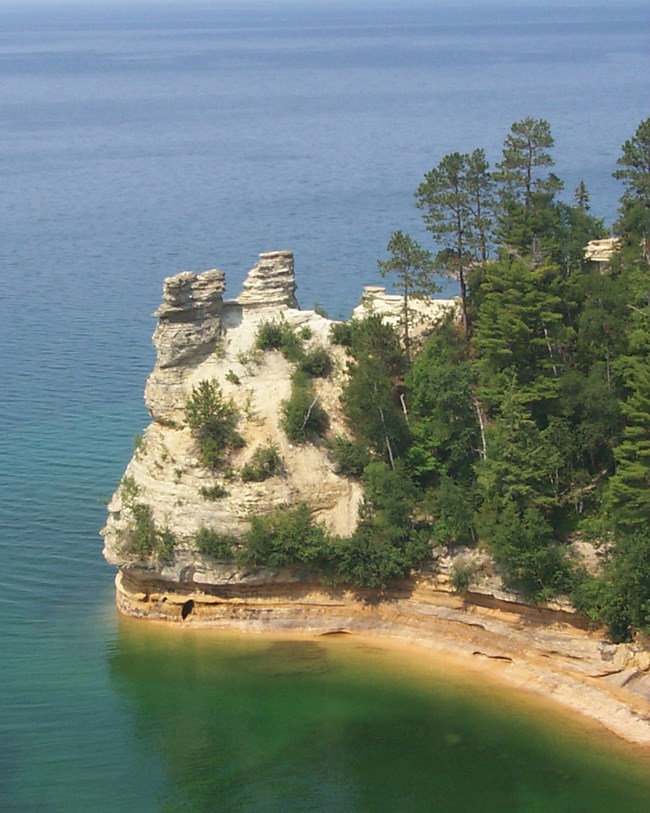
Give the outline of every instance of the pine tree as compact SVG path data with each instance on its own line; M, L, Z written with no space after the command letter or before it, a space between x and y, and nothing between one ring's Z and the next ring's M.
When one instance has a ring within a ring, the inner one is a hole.
M435 292L440 290L434 279L434 265L430 252L422 249L420 245L410 237L397 230L391 237L387 247L390 256L388 260L377 262L382 277L391 274L396 277L403 298L402 315L401 321L404 334L404 345L407 361L411 360L411 329L412 313L409 302L413 298L431 297Z
M575 204L578 210L584 213L588 212L590 208L590 196L583 180L580 180L575 190L574 197Z
M473 466L480 454L480 429L474 403L471 367L467 354L467 343L451 322L447 322L431 336L409 372L406 380L409 409L409 422L412 438L407 460L411 472L422 484L436 483L445 475L464 484L473 480Z
M435 259L438 266L449 276L459 281L463 322L466 334L471 335L471 327L468 316L466 274L468 268L478 261L484 261L488 256L492 222L492 181L483 150L477 150L470 155L456 152L445 156L436 167L429 171L415 193L418 208L422 209L424 222L440 247Z
M497 166L495 177L500 186L501 209L500 228L502 240L510 248L535 255L539 253L537 242L542 235L554 227L557 216L554 206L554 196L564 185L553 172L545 173L546 168L553 166L554 160L549 151L554 144L549 123L542 119L528 118L514 122L504 143L502 160Z
M621 198L617 228L627 244L637 250L639 245L646 263L650 266L650 117L640 123L633 137L625 142L622 147L622 153L617 162L620 168L613 173L614 178L623 181L626 188Z
M621 406L624 423L622 442L614 449L616 470L609 483L607 504L612 522L619 531L628 532L647 529L650 524L650 341L647 336L650 325L650 308L646 307L644 311L638 311L633 317L637 325L630 338L630 352L619 359L618 366L628 394Z

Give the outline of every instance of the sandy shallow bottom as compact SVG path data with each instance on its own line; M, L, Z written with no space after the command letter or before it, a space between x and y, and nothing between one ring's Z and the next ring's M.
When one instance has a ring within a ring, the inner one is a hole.
M286 619L279 620L277 629L268 618L264 626L221 622L179 623L167 620L135 618L122 615L120 623L129 635L145 634L152 627L165 636L189 636L199 642L204 641L245 647L252 642L274 644L278 642L317 642L336 657L356 659L361 670L377 666L423 688L433 680L450 682L479 700L525 716L547 728L556 729L558 734L606 753L613 751L650 773L650 724L648 720L648 704L639 701L630 706L629 698L620 696L618 690L596 691L590 686L551 668L531 651L529 659L523 661L519 652L515 662L504 657L481 657L482 653L471 654L443 638L437 638L434 631L426 635L382 629L380 633L361 631L347 632L286 630Z

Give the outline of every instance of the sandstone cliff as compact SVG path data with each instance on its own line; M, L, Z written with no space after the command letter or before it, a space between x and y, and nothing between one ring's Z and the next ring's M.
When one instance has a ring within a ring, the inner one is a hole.
M298 309L292 253L281 251L262 254L235 300L223 300L224 272L185 273L166 279L154 339L158 359L146 385L145 397L152 419L108 508L104 555L118 570L117 605L127 615L194 624L277 630L376 632L467 657L500 663L514 683L553 696L593 716L632 741L650 743L650 657L642 647L611 647L590 631L567 603L535 609L522 604L517 595L504 589L487 556L480 551L440 552L429 570L394 587L379 604L373 592L326 589L304 568L254 569L226 563L198 552L195 535L203 527L240 537L249 526L251 516L269 514L279 507L307 503L314 518L338 535L349 536L356 526L362 493L359 483L338 475L323 443L290 444L279 423L281 404L289 395L292 366L277 349L262 353L254 346L260 324L281 320L303 336L308 348L325 347L333 360L333 373L314 382L317 396L329 416L331 435L346 433L339 395L346 376L344 351L330 342L331 321L313 311ZM201 381L215 381L239 409L242 446L231 452L226 471L213 472L201 464L197 444L185 422L186 398ZM241 472L260 446L272 443L283 461L282 470L262 482L245 482ZM143 521L160 530L171 543L164 556L141 552L134 544L135 506L140 506ZM399 318L401 300L376 287L366 289L357 315L369 308L393 322ZM457 594L452 587L453 571L465 567L471 575L467 593ZM439 301L422 310L423 323L454 307L453 301Z
M326 406L333 432L344 431L338 403L343 368L342 352L329 344L330 321L314 312L297 309L292 253L281 251L262 254L259 262L250 272L238 299L223 301L224 273L215 269L198 275L189 271L164 280L164 301L155 314L159 320L153 338L158 357L145 389L145 401L153 419L125 472L125 478L109 504L109 517L104 532L106 559L123 571L174 584L208 585L233 580L269 580L272 574L246 574L199 554L192 541L202 526L240 536L252 515L267 514L279 506L308 502L313 516L337 534L350 535L356 524L361 492L360 485L337 475L325 451L314 444L292 446L278 425L281 402L289 396L291 365L278 351L260 352L254 346L259 324L280 319L307 337L308 347L327 346L334 361L334 373L317 383L319 400ZM185 402L200 381L215 381L240 410L238 430L245 443L231 455L227 474L211 472L200 464L196 442L184 422ZM139 504L147 507L154 525L169 532L176 542L172 555L163 561L131 552L128 544L134 519L128 503L135 492ZM277 448L283 462L283 472L263 482L243 482L239 474L259 446L270 443ZM225 493L217 499L206 498L205 494L216 487Z

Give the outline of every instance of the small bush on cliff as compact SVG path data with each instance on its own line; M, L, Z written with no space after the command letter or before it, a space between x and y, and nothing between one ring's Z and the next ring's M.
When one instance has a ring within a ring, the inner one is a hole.
M214 470L223 464L225 455L230 449L239 448L243 445L243 441L236 429L239 418L239 413L233 401L224 397L217 382L205 380L193 389L186 403L185 414L186 422L198 444L203 465Z
M228 491L221 483L217 483L211 486L204 486L200 487L199 492L205 499L215 501L228 495Z
M202 526L197 532L194 539L195 545L200 552L221 561L229 562L233 561L237 544L237 540L233 535L220 533L214 530Z
M290 398L282 402L281 409L281 426L290 440L295 443L305 443L324 436L329 426L329 418L318 402L318 396L314 394L313 388L306 374L297 370L292 379L292 389Z
M259 326L256 335L255 345L257 349L263 351L275 349L280 350L287 360L294 362L299 360L303 355L302 341L291 325L289 325L283 317L276 320L262 322Z
M243 482L260 482L265 480L282 471L282 459L277 448L272 442L268 442L265 446L258 447L255 451L249 463L242 467L241 475Z
M306 352L298 362L298 369L305 373L308 377L313 378L319 377L324 378L330 374L332 367L332 363L330 355L324 347L317 347L312 350Z
M340 435L334 438L329 445L329 452L336 466L337 473L348 477L359 478L361 477L365 468L371 461L371 457L365 444L357 440L353 440Z
M262 566L277 567L301 564L311 565L317 573L323 570L329 557L330 547L325 531L312 521L308 506L302 502L294 511L285 507L277 509L272 515L252 517L251 526L242 541L243 545L239 558L245 564L258 567Z
M161 561L169 559L176 543L175 538L169 529L158 530L154 522L151 507L143 503L133 502L129 506L134 521L132 526L126 534L125 548L126 552L143 557L151 557Z

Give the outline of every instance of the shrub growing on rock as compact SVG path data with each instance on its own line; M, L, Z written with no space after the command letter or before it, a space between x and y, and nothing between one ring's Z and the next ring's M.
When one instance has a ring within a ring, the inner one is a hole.
M231 562L234 558L234 554L237 543L236 539L233 535L221 533L203 526L197 532L193 541L200 552L221 561Z
M223 464L226 451L243 446L243 441L236 429L239 418L239 413L233 401L224 397L217 382L205 380L193 389L186 403L185 414L186 422L198 444L203 465L213 470Z
M254 452L250 462L242 467L241 475L243 482L260 482L265 480L282 471L282 459L276 446L271 441L267 445L259 447Z
M169 559L176 543L176 539L169 529L158 529L154 523L151 506L140 502L132 502L129 506L134 521L126 535L125 546L126 552L145 558L151 557L159 561L164 561Z
M325 434L329 425L329 420L327 415L320 405L307 375L301 371L297 371L292 378L292 389L290 398L282 402L281 409L281 426L290 440L295 443L303 443L317 439Z
M332 363L330 355L324 347L316 347L313 350L306 352L298 362L298 369L305 373L308 377L313 378L320 377L324 378L328 376L332 368Z
M357 478L361 477L366 466L370 463L371 459L369 452L365 444L358 440L353 440L340 435L334 438L329 446L330 454L336 466L337 473L345 476Z
M280 350L288 361L298 361L302 355L302 340L284 318L262 322L257 329L255 347L259 350L263 351L275 349Z

